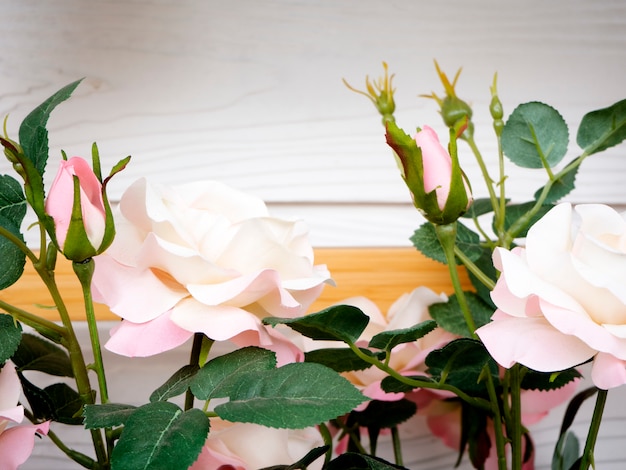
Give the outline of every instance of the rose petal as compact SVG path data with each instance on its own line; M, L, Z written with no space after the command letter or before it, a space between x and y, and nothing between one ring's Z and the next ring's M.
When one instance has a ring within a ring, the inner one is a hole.
M0 370L0 418L7 419L19 423L23 418L24 411L22 406L18 406L21 393L21 384L15 366L12 362L9 361L4 364Z
M34 447L34 437L36 433L47 434L49 427L49 422L39 424L15 426L6 430L0 434L0 454L1 458L0 467L3 470L15 470L28 459Z
M263 328L259 319L247 311L240 308L226 305L208 306L189 298L180 302L172 311L171 320L182 329L192 332L200 332L205 333L208 337L219 341L228 340L240 333L247 330L252 330L257 331Z
M94 300L97 302L104 303L116 314L135 323L141 323L152 320L172 308L179 301L188 295L188 293L158 277L152 270L138 269L122 265L114 260L105 253L95 258L96 267L92 283Z
M476 332L493 358L503 367L510 368L514 363L518 362L534 370L546 372L560 371L580 364L593 356L596 352L582 341L574 336L565 335L553 327L544 318L519 318L510 316L506 318L501 318L486 325L476 330Z
M591 373L592 381L598 388L606 390L625 384L626 384L626 361L618 359L611 355L610 354L598 353L594 359Z
M176 348L184 343L193 336L193 332L188 331L181 328L171 321L169 313L165 313L153 320L143 323L135 323L125 320L111 330L111 337L105 345L106 349L120 355L131 357L146 357Z

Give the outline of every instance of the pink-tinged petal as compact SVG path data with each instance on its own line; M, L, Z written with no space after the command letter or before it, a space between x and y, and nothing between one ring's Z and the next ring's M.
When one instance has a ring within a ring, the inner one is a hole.
M111 337L105 345L106 349L114 353L130 357L145 357L150 356L173 349L183 344L193 336L193 332L188 331L181 328L171 321L169 313L165 313L154 320L138 324L125 320L111 330Z
M256 331L263 328L259 319L252 314L240 308L226 305L208 306L200 303L194 299L188 298L178 303L172 311L171 320L182 329L192 332L201 332L206 334L210 338L220 341L228 340L232 338L243 331L252 330Z
M49 421L41 424L16 426L6 430L0 434L0 470L15 470L26 461L32 452L34 445L34 440L35 434L47 434L49 427Z
M96 267L92 284L94 300L101 303L105 303L113 312L123 318L136 323L141 323L152 320L170 309L189 294L175 285L168 283L166 279L159 278L153 271L137 269L120 264L105 254L95 258Z
M229 451L225 444L218 440L214 440L211 444L211 448L204 446L197 460L188 470L250 470L246 465L244 461Z
M423 167L424 189L428 193L436 189L437 198L440 209L443 210L449 194L452 174L452 161L450 156L446 150L441 144L435 131L428 126L424 126L421 131L416 134L414 138L418 146L421 148Z
M404 397L404 393L389 393L384 391L381 386L381 381L376 381L369 384L361 391L364 395L373 400L388 401L396 401L401 399ZM366 405L366 407L367 403L366 402L360 406Z
M522 421L525 426L529 426L538 422L542 419L554 408L568 401L575 393L579 385L580 380L576 379L555 390L523 390L521 395L522 411Z
M542 311L546 319L558 330L567 335L574 335L584 342L591 348L596 350L614 355L621 359L626 359L626 339L620 337L615 335L610 327L597 324L584 313L574 312L568 310L551 304L547 302L540 301Z
M495 320L480 328L476 332L492 357L503 367L510 368L514 363L518 362L534 370L545 372L560 371L577 365L592 357L597 352L574 336L564 335L553 327L544 318L526 318L508 317Z
M427 424L432 434L439 438L447 447L458 450L461 442L461 407L456 403L437 402L429 413L427 417Z
M447 302L446 295L438 295L430 289L425 287L419 287L408 293L401 295L390 307L387 315L388 319L388 325L387 329L391 330L398 329L408 328L431 318L428 309L431 305L438 303Z
M599 353L594 357L591 375L592 381L598 388L606 390L617 387L626 383L626 361L618 359L609 354Z
M273 270L266 269L261 271L240 276L231 280L214 284L189 284L186 286L192 296L198 301L206 305L213 306L225 303L232 306L241 307L254 303L276 289L280 284L280 278L278 273ZM297 307L298 305L294 298L283 298L285 305Z
M280 367L288 363L301 362L305 359L303 351L285 337L275 330L269 327L265 327L255 331L249 330L238 334L229 340L239 347L254 346L258 346L272 351L276 354L277 366Z
M23 408L18 405L21 393L21 384L15 366L12 362L9 361L4 364L0 370L0 418L4 418L16 422L21 422L23 415Z

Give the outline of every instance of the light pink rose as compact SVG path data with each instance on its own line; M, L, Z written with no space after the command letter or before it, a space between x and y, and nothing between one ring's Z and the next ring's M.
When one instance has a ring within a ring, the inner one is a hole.
M105 208L102 193L102 185L94 173L87 161L79 157L73 157L68 160L62 160L57 174L50 188L45 204L46 213L54 219L57 240L60 247L64 247L65 241L70 223L74 197L74 186L73 177L77 176L80 183L80 194L83 222L87 237L93 248L98 250L103 240L106 225Z
M357 345L365 347L375 335L385 331L408 328L427 320L431 319L427 308L434 303L446 302L447 298L444 294L438 295L426 287L415 288L411 293L405 293L391 305L387 313L383 314L377 306L370 300L364 297L356 297L344 300L340 303L359 307L370 319L369 324L358 340ZM417 341L406 343L396 346L393 350L389 364L392 369L404 374L411 374L425 370L424 359L432 350L439 348L448 343L454 336L440 328L436 329ZM364 370L346 372L342 374L365 395L371 399L386 401L395 401L404 397L404 393L389 393L382 391L381 382L388 374L373 366ZM321 347L317 341L311 345L311 349ZM359 409L367 407L366 401Z
M47 434L49 427L49 422L32 425L15 425L22 422L24 415L24 408L18 404L21 391L21 385L15 367L11 362L7 362L0 370L0 470L15 470L28 459L33 450L35 434Z
M498 249L494 254L494 264L502 273L492 293L492 298L498 309L494 314L490 323L478 329L477 333L491 354L498 363L507 368L518 362L534 370L548 372L564 370L593 358L592 379L597 388L608 389L626 383L626 218L609 207L597 204L579 205L573 210L570 204L560 204L551 210L529 230L525 247L511 250Z
M112 332L106 349L128 356L147 356L171 349L183 343L196 332L201 332L215 340L230 340L239 345L257 345L275 350L281 363L299 359L301 352L275 329L263 326L260 319L270 316L293 317L303 315L308 307L319 295L325 283L331 282L326 266L313 266L313 250L309 242L307 229L301 221L292 222L271 217L263 201L217 182L200 182L171 187L152 184L141 178L127 189L121 199L116 219L117 235L111 247L101 256L97 257L93 286L96 300L107 304L112 311L124 319Z
M437 437L448 447L458 451L461 443L461 403L457 400L443 400L435 394L426 391L419 396L418 407L418 414L426 416L426 422L432 434ZM551 409L569 400L576 391L579 382L578 378L558 389L548 391L530 390L522 390L521 396L522 414L522 424L526 427L533 425L546 417ZM497 454L495 447L495 434L492 420L488 418L487 427L487 433L491 441L491 449L485 464L485 470L498 470ZM523 470L534 470L534 456L523 465ZM429 393L430 400L425 399Z
M275 465L289 465L299 460L313 449L323 445L323 441L318 431L313 428L294 430L270 428L250 423L232 423L212 417L209 436L197 461L191 466L189 470L254 470ZM323 456L308 467L312 470L321 469L323 462Z
M438 204L440 209L443 210L445 206L449 196L452 179L452 160L450 155L446 149L442 146L436 133L430 126L424 126L414 137L418 147L420 147L422 154L424 192L429 193L435 190ZM464 181L468 198L468 208L472 201L472 195L465 181Z

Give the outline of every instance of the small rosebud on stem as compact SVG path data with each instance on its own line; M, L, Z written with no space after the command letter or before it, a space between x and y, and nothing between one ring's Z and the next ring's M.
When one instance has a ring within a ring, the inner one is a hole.
M384 126L388 122L396 122L393 114L395 111L395 105L394 96L395 89L392 88L392 82L394 75L389 76L387 63L383 61L384 75L377 80L371 81L368 75L366 78L366 91L359 90L353 87L344 79L342 79L344 83L349 89L370 99L382 117L382 122Z

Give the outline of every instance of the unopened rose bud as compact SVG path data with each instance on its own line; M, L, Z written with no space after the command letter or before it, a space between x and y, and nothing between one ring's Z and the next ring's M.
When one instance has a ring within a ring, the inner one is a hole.
M455 150L450 154L441 144L434 130L427 126L418 132L413 139L392 123L387 125L387 142L396 152L402 164L404 180L412 194L415 205L430 222L439 225L449 224L457 220L469 207L472 201L472 197L468 182L459 165ZM451 130L451 139L455 139L455 131Z
M54 219L55 231L53 238L56 242L59 250L69 259L79 262L92 257L104 251L112 242L114 231L112 220L108 215L110 211L104 192L102 184L86 160L79 157L73 157L68 160L62 160L57 174L49 191L45 204L46 213Z

